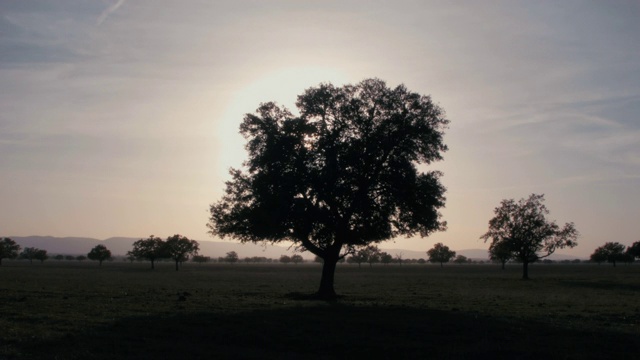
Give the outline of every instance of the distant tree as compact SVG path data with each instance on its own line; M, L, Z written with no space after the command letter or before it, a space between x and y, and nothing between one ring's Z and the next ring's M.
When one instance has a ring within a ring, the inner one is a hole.
M359 247L375 244L398 236L427 235L446 228L438 210L444 206L444 188L440 182L441 173L437 171L422 172L419 164L427 165L442 159L442 153L448 149L443 143L443 135L448 123L443 110L428 97L408 91L403 85L390 89L380 79L368 79L357 84L338 87L329 84L307 89L295 102L301 115L297 116L273 103L262 104L255 114L247 114L239 129L246 140L249 157L243 170L231 169L232 179L226 183L225 194L219 202L211 205L209 226L212 235L234 237L243 242L277 242L290 241L324 259L318 298L335 299L334 278L337 261Z
M279 259L279 262L284 263L282 264L287 264L291 262L291 257L287 255L281 255Z
M74 258L78 261L83 261L87 259L87 257L83 255L79 255Z
M298 254L295 254L291 256L291 262L295 263L293 264L303 263L304 261L303 257L302 256Z
M65 256L64 258L64 255L59 254L55 256L54 259L60 261L60 260L64 260Z
M418 264L426 264L427 261L423 258L419 258L417 261Z
M166 249L164 241L160 238L153 235L151 235L145 239L139 239L133 243L133 249L127 252L127 255L134 257L137 259L142 259L147 260L151 262L151 269L154 269L154 264L156 260L165 257L169 257L169 254L165 251Z
M377 246L371 245L362 249L366 257L366 262L369 263L369 264L371 268L374 263L376 263L380 262L380 258L381 252Z
M395 261L401 266L403 262L403 253L400 253L395 255Z
M90 260L99 261L99 266L101 266L102 262L111 258L111 251L107 249L105 245L100 244L93 247L90 251L87 255L87 256Z
M393 262L393 256L386 252L380 252L379 259L382 264L387 265Z
M65 258L65 260L69 260L68 261L72 260L76 260L76 256L70 255L66 255Z
M547 221L546 216L549 212L544 203L544 195L533 194L527 199L520 199L517 203L512 199L502 201L500 207L494 208L495 217L489 220L489 231L480 237L486 241L491 239L492 246L505 241L513 256L523 264L523 279L528 279L528 265L543 258L548 257L558 249L567 247L571 248L577 245L578 232L573 223L566 223L562 229L553 221Z
M462 264L469 263L470 261L466 256L462 255L457 255L453 261L454 263L458 264Z
M441 243L436 243L433 248L427 251L429 258L429 262L434 263L440 263L441 267L442 267L444 263L448 262L456 256L456 252L450 250L448 246L446 246Z
M47 251L47 250L42 249L38 249L35 254L34 257L34 259L41 261L41 263L42 263L49 258Z
M34 259L38 260L37 256L38 256L39 253L41 257L42 256L41 252L45 250L42 250L34 247L27 247L23 249L23 250L20 254L20 258L22 259L26 259L30 261L31 264ZM45 251L45 255L46 255L46 251Z
M347 259L347 263L357 263L360 268L362 263L367 261L367 256L365 252L361 250L355 253L349 257Z
M635 261L635 257L630 253L627 251L625 251L621 256L619 261L628 265L633 263Z
M634 242L630 247L628 247L626 252L630 255L636 258L640 259L640 241L636 241L638 242Z
M323 259L321 257L317 256L314 257L314 261L315 263L319 263L321 264L323 263Z
M603 246L597 247L591 257L592 260L599 263L605 261L612 263L615 268L616 266L616 262L620 262L624 260L625 246L617 242L606 242Z
M167 257L172 259L175 263L175 270L178 271L180 263L188 260L190 256L198 254L199 249L199 245L197 241L188 239L187 237L177 234L176 235L168 237L163 247L164 248L162 252Z
M210 261L212 259L208 256L196 255L194 255L191 261L198 263L205 263Z
M3 258L14 259L18 257L21 247L13 240L9 238L3 237L0 241L0 266Z
M492 242L489 249L489 257L492 261L501 263L502 270L504 270L506 262L512 259L513 253L510 247L511 243L507 241L499 241L495 242Z
M225 257L221 259L223 260L223 261L228 263L232 263L232 264L237 262L239 258L237 253L234 251L229 251L231 252L227 252Z

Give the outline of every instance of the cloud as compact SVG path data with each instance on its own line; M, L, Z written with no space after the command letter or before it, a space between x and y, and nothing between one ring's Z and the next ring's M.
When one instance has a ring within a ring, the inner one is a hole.
M99 26L114 12L125 3L126 0L118 0L117 2L113 4L101 13L101 14L98 18L96 23L98 27Z

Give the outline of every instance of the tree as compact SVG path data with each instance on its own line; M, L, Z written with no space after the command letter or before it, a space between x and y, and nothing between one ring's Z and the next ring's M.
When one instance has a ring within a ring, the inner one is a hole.
M48 258L47 252L48 251L33 247L26 247L20 254L20 258L29 260L31 264L33 260L39 260L42 262Z
M635 258L636 258L640 259L640 241L636 241L638 242L634 242L631 246L627 248L627 253Z
M60 254L59 254L55 256L54 259L59 261L64 259L64 255Z
M179 269L179 264L184 261L188 260L190 255L197 255L199 250L199 245L197 241L188 239L187 237L177 234L173 236L168 237L163 247L162 253L167 257L173 259L175 263L175 270L178 271Z
M291 257L287 255L281 255L279 259L279 262L284 263L282 264L287 264L291 262Z
M436 263L440 263L441 267L444 265L442 264L448 262L456 256L456 252L450 250L448 246L446 246L441 243L436 243L433 248L427 251L429 258L429 262Z
M76 257L72 255L66 255L65 258L65 260L76 260Z
M210 261L212 259L208 256L196 255L194 255L191 260L192 261L198 263L205 263Z
M87 257L83 255L79 255L74 258L78 261L82 261L86 260Z
M47 251L48 250L41 249L37 249L37 250L34 256L34 259L41 261L41 263L42 263L49 258Z
M299 254L295 254L291 256L291 262L292 262L297 265L299 263L303 263L304 261L303 257Z
M470 261L466 256L462 255L457 255L453 261L454 263L459 264L464 264L470 262Z
M400 253L395 255L395 261L401 266L402 266L403 260L403 253Z
M567 247L571 248L577 245L578 232L573 223L567 223L561 228L553 221L547 221L546 216L549 212L544 203L544 195L533 194L527 199L520 199L517 203L512 199L502 201L500 206L494 209L495 217L489 220L489 231L480 237L483 241L492 240L491 246L498 246L499 242L504 242L514 258L523 263L523 279L528 279L528 264L549 256L558 249Z
M379 259L382 264L387 265L393 262L393 256L386 252L381 252L379 256Z
M381 253L378 247L376 246L371 245L359 250L363 253L367 263L369 263L370 267L372 267L372 264L380 262L380 257Z
M139 239L133 243L133 249L127 252L127 255L135 257L137 259L143 259L151 261L151 269L155 269L154 264L155 260L168 256L165 252L165 244L161 238L151 235L145 239Z
M402 85L392 89L379 79L369 79L357 84L340 87L324 84L306 90L296 101L300 116L295 116L288 110L271 103L262 104L255 113L246 115L239 129L247 141L248 160L244 164L244 170L232 169L223 198L210 206L211 217L208 226L212 235L233 237L243 242L272 242L290 241L324 260L318 298L335 299L334 278L337 262L356 248L381 242L399 236L427 235L447 227L438 210L444 206L444 187L440 184L441 171L420 172L417 164L428 164L442 159L442 153L448 149L443 143L444 130L448 124L442 109L433 103L430 97L411 92Z
M237 262L239 258L237 253L234 251L229 251L231 252L227 252L225 257L223 259L225 262L232 263L232 264Z
M100 244L93 247L87 255L87 257L91 260L99 261L99 265L100 267L103 261L111 258L111 251L107 249L105 245ZM84 256L83 255L83 259L77 258L79 260L84 260Z
M615 268L616 266L616 262L621 262L625 260L625 246L617 242L606 242L603 246L597 247L591 257L592 260L599 263L605 261L612 263Z
M4 237L0 241L0 266L3 258L14 259L17 257L21 248L15 241L9 238Z
M513 255L510 246L512 245L508 242L502 241L492 242L489 249L489 257L492 261L501 263L501 269L504 270L506 262L512 259Z

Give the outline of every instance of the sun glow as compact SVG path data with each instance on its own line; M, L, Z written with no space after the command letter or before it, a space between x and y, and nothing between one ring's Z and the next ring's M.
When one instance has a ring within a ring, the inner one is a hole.
M335 68L321 67L294 67L290 68L281 68L266 73L262 76L244 86L232 94L229 104L218 129L221 152L220 162L227 168L240 166L246 157L246 153L243 147L245 142L239 132L239 127L245 114L254 112L261 103L274 102L285 107L296 115L295 103L298 95L302 94L304 90L322 83L331 83L337 86L343 85L350 80L343 72Z

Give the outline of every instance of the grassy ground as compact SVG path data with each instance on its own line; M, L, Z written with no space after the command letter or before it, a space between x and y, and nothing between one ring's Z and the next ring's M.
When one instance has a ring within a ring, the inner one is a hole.
M589 359L636 356L640 351L640 266L554 265L535 264L530 270L531 281L520 281L520 267L513 265L502 271L496 266L485 265L411 266L365 266L339 265L336 276L336 289L343 297L334 303L305 300L305 295L314 292L319 283L320 266L316 264L301 265L187 264L177 273L170 263L160 263L154 272L147 263L106 263L100 268L93 262L48 261L42 264L5 260L0 268L0 359L171 358L260 358L297 359L364 358L537 359L543 357L557 359Z

